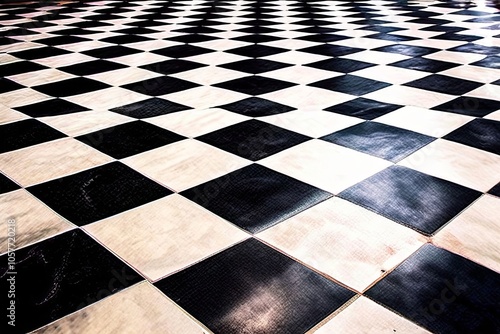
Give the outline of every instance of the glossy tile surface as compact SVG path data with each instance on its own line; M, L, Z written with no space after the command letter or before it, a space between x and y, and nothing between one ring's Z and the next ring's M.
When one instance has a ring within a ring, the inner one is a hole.
M347 301L354 293L319 275L309 269L254 239L250 239L181 272L158 282L156 286L182 307L199 319L210 329L215 332L236 333L247 332L302 333L311 328L314 324ZM228 303L234 306L230 308L217 307ZM195 298L185 298L193 293Z
M399 266L383 280L377 284L366 293L367 296L401 314L433 332L440 333L447 333L452 332L461 333L480 332L493 333L498 327L499 311L497 305L500 291L498 287L500 283L500 278L497 273L440 248L427 244Z
M121 0L41 2L0 3L0 253L4 267L15 249L19 266L16 329L2 320L0 332L89 333L240 333L245 334L290 333L468 333L497 334L499 326L487 321L499 317L488 308L496 303L500 271L497 245L500 190L500 99L500 12L495 0L276 0L183 0L125 1ZM422 289L451 282L455 276L473 287L451 303L449 291ZM418 248L427 243L443 248L426 257L426 266L414 265ZM113 268L132 268L142 283L134 284ZM25 297L43 311L26 308ZM42 285L45 301L32 292ZM432 317L419 313L427 304ZM49 256L30 249L51 249ZM4 296L5 309L12 298Z

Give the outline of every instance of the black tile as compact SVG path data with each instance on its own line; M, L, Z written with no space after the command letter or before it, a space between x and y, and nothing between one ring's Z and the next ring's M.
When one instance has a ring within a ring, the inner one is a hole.
M10 63L3 65L0 66L0 76L4 77L7 76L25 73L46 69L47 67L39 64L37 63L26 61L17 61L19 62Z
M119 57L134 54L142 52L136 49L131 48L117 45L118 46L110 46L102 48L84 51L80 53L97 58L106 59Z
M196 69L202 67L208 66L208 65L186 60L180 59L173 59L164 61L145 65L139 67L151 71L163 74L168 75L191 70Z
M110 85L94 80L86 78L80 77L72 78L65 80L37 86L31 88L36 90L48 95L56 97L63 97L75 95L82 94L111 87Z
M368 121L339 131L323 137L321 139L362 152L388 160L392 162L396 163L412 153L433 141L435 138L411 131L375 122Z
M37 39L36 42L37 43L53 46L61 45L70 44L86 41L90 40L89 39L75 36L56 36L58 37L53 37L41 39Z
M25 86L18 84L18 83L8 79L4 78L0 78L0 94L20 89L25 88Z
M443 71L459 66L460 64L430 59L419 57L408 59L396 62L389 64L391 66L415 70L430 72L435 73Z
M154 284L164 293L215 333L250 333L301 334L307 331L354 296L354 293L327 279L301 264L254 239L249 239L170 277L166 278Z
M210 49L189 45L178 45L151 51L151 53L157 54L173 58L178 58L189 57L202 54L210 53L215 51Z
M500 47L493 47L485 46L477 44L467 43L468 44L458 46L447 50L452 51L470 53L474 53L488 55L497 56L500 52Z
M158 96L172 93L189 89L200 86L200 85L192 82L180 79L173 77L166 76L162 76L128 84L121 87L143 94L151 96Z
M374 51L377 51L393 53L414 57L422 56L426 55L440 51L439 49L418 46L414 46L401 44L396 44L392 45L386 46L374 49Z
M364 98L358 98L339 104L333 106L325 109L327 111L334 112L340 114L356 117L368 120L371 120L396 110L402 107L401 105L397 105L385 103Z
M275 91L294 86L297 84L288 82L260 76L250 76L232 80L225 82L214 84L213 86L222 88L246 94L251 95L258 95L267 93Z
M241 47L235 49L227 50L225 52L253 58L259 57L263 57L281 53L289 51L289 50L281 48L274 47L263 45L251 45L247 46Z
M21 187L14 182L4 175L0 173L0 194L6 193L20 188Z
M65 66L57 69L75 75L82 76L95 74L125 68L128 66L105 60L101 60L97 60Z
M484 84L473 81L442 75L437 74L433 74L423 78L412 81L404 84L406 86L428 90L446 94L455 95L462 95L475 89L483 85Z
M6 321L2 321L3 333L25 333L47 324L139 282L144 279L132 269L82 231L76 229L16 251L14 265L16 274L12 275L7 265L7 254L0 257L1 288L8 293L10 282L6 279L14 277L15 281L15 299L5 299L4 305L7 309L10 300L15 300L15 327L8 326Z
M365 49L351 47L334 45L328 44L324 44L322 45L308 47L303 49L299 49L298 51L315 54L329 56L342 56L362 51Z
M12 108L27 115L32 117L36 117L55 116L90 110L88 109L73 103L67 101L62 99L57 98L28 105Z
M463 41L472 42L484 38L481 36L476 36L460 34L450 33L445 33L443 34L431 37L429 38L432 39L442 40L455 41Z
M139 35L135 35L125 34L126 35L121 35L108 37L101 40L99 41L103 42L117 44L125 44L141 42L152 40L153 39L143 36Z
M394 165L364 180L340 193L339 197L343 198L427 235L430 235L454 217L481 195L480 192L401 166Z
M346 74L346 75L336 77L332 78L309 84L307 85L310 86L317 87L329 90L336 91L353 95L359 96L367 94L386 87L390 86L391 84L383 82L365 78L358 76Z
M201 136L197 138L199 140L229 152L250 160L255 161L259 160L301 143L310 139L309 137L257 120L248 120Z
M190 109L189 107L160 98L151 98L144 101L137 102L127 105L111 109L110 111L114 112L131 117L139 119L152 117L167 114L184 110Z
M40 122L34 119L30 119L1 125L0 126L0 132L3 138L0 142L0 153L2 153L30 146L57 139L65 137L65 135L43 123Z
M488 193L494 195L498 197L500 197L500 183L498 183L498 184L488 191Z
M494 100L484 99L473 97L462 96L453 100L437 106L432 108L432 109L449 112L477 117L482 117L490 113L500 109L500 101Z
M500 155L500 122L498 121L486 119L474 119L473 121L469 122L445 136L443 138L486 151Z
M296 109L282 104L281 104L268 100L256 97L251 97L239 101L220 106L218 107L233 112L251 117L255 117L268 116L283 113L294 110Z
M161 198L171 194L172 192L119 162L113 162L108 164L40 184L27 188L27 190L41 200L59 214L73 223L79 226L85 225L111 216Z
M247 59L239 61L220 65L217 66L229 69L249 73L254 74L258 74L279 69L288 67L292 66L291 64L261 59Z
M470 64L470 65L486 67L489 68L500 69L500 56L487 56L481 60Z
M330 59L323 60L305 65L303 66L307 66L315 68L343 73L348 73L370 67L377 65L375 64L360 61L342 58L332 58Z
M111 31L115 33L128 34L134 34L138 35L145 34L154 34L159 32L160 31L141 27L140 27L135 27L131 28L128 28L116 30Z
M387 306L404 317L418 324L434 333L461 333L465 334L474 333L497 333L500 326L500 309L497 304L500 299L500 275L469 260L443 249L438 248L431 244L426 244L400 265L386 277L366 292L367 296Z
M220 38L212 36L196 34L190 34L186 35L181 35L165 39L168 40L189 44L190 43L199 43L213 40L217 39L221 39Z
M31 60L57 56L70 53L72 52L65 50L53 47L41 47L43 48L38 48L25 50L17 52L11 53L14 56L21 59Z
M117 159L121 159L133 155L162 146L184 139L184 137L172 132L146 122L136 121L119 125L83 135L75 138L90 146Z
M195 202L223 218L252 233L256 233L275 225L296 214L332 196L331 194L307 184L257 164L253 164L182 192L181 195Z
M240 36L230 39L233 40L242 41L252 43L262 43L279 40L280 40L284 39L279 37L274 36L258 34L251 34L253 35L248 35Z
M350 39L351 37L333 34L316 34L312 35L304 36L296 38L298 40L302 40L321 43L326 43L344 40L346 39Z
M384 40L389 41L397 42L410 41L420 39L415 37L404 36L386 33L378 33L376 34L364 36L364 38L368 38Z

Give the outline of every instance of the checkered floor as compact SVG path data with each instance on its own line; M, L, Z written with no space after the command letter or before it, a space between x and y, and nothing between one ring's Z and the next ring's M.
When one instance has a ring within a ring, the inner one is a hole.
M346 333L500 333L500 13L493 2L484 1L320 0L206 0L102 1L0 5L0 129L1 293L4 297L1 333L239 333L243 334Z

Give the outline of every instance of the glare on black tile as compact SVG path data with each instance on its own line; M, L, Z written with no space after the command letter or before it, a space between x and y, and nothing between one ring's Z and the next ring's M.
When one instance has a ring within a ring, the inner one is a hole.
M392 66L409 69L422 71L435 73L443 71L459 66L460 64L442 61L430 59L419 57L414 57L414 58L403 60L388 64L390 66Z
M14 275L7 267L7 254L0 257L0 285L7 295L11 283L15 282L15 297L9 300L15 300L15 327L7 325L7 320L2 322L3 333L26 333L38 328L85 307L143 280L141 276L81 230L76 229L24 248L15 251Z
M478 44L468 43L463 45L461 45L447 50L450 51L461 52L470 53L474 53L488 55L497 56L500 52L500 47L492 46L486 46Z
M320 69L333 71L343 73L348 73L370 67L374 66L377 64L370 63L354 60L342 58L332 58L330 59L323 60L305 65L303 66L307 66Z
M481 60L470 64L470 65L496 69L500 69L500 56L487 56Z
M476 117L481 117L485 116L490 113L500 109L500 101L485 99L474 97L465 96L461 96L457 98L432 108L432 109L454 113L466 115Z
M178 273L159 281L155 285L170 298L216 333L252 333L301 334L306 332L354 296L354 293L318 274L301 264L254 239L249 239Z
M478 118L477 118L450 133L443 137L445 139L463 144L486 151L500 155L500 121Z
M257 233L277 224L322 201L330 198L332 194L260 165L253 164L184 191L180 194L234 224L252 233Z
M412 81L404 84L404 86L407 86L451 95L462 95L475 89L483 85L482 83L438 74L433 74L423 78Z
M338 196L418 231L427 235L431 235L454 217L479 197L481 193L454 183L425 174L402 166L394 165L341 192Z
M111 163L30 187L26 189L59 214L71 222L79 226L85 225L111 216L169 195L173 192L119 162Z
M396 163L424 146L435 140L436 138L428 136L415 132L395 127L380 123L368 121L333 133L323 137L321 139L365 153Z
M326 108L325 110L336 113L360 118L367 120L371 120L396 110L402 107L401 105L397 105L385 103L364 98L357 98L352 100Z
M500 275L465 258L430 244L426 244L401 264L386 277L377 283L366 292L367 296L388 307L404 317L416 323L434 333L497 333L500 323L500 312L497 304L500 299Z

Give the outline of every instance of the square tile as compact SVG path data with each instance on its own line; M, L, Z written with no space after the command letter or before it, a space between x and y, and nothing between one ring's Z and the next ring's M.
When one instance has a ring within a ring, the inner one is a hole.
M499 121L484 119L474 119L474 120L466 124L445 136L442 138L453 141L499 155L500 153L500 123Z
M38 144L54 140L65 137L65 135L51 127L34 119L29 119L6 124L0 126L0 130L5 136L0 145L0 153L3 153Z
M213 85L213 86L242 93L250 95L259 95L275 91L294 86L296 84L289 82L270 78L261 76L251 76L232 80L220 83Z
M392 112L377 118L376 121L382 123L406 129L430 136L435 137L441 137L460 127L473 119L472 117L422 108L416 107L406 106Z
M352 292L327 279L280 253L262 244L256 240L250 239L239 244L200 263L154 284L163 292L214 332L235 333L245 332L250 333L304 333L338 308L354 295ZM229 307L221 308L217 305L229 305ZM295 289L300 285L302 289Z
M197 137L197 139L201 141L249 160L256 161L264 158L301 143L310 139L310 138L294 132L257 120L249 120Z
M23 189L19 190L10 192L0 195L0 217L4 224L0 225L0 233L6 236L8 235L8 226L7 221L13 219L16 233L15 247L18 249L63 232L74 228L74 226L56 214L46 206ZM0 254L8 252L8 243L5 242L0 245Z
M105 155L83 144L72 138L62 138L64 139L52 141L29 147L5 153L0 155L0 168L4 173L23 186L27 186L42 182L103 164L111 161L112 159Z
M112 163L97 167L58 179L27 188L27 190L41 200L59 214L73 223L80 226L100 220L122 212L147 203L168 195L172 192L122 164L117 161Z
M258 238L311 267L337 280L358 291L362 291L378 279L385 273L404 260L427 241L424 237L415 232L374 213L336 197L327 200L257 235Z
M93 224L87 225L84 230L151 280L154 281L185 268L250 236L249 235L194 203L179 195L175 194ZM122 236L117 240L116 235Z
M162 76L153 78L128 84L121 87L140 93L151 96L157 96L174 93L175 92L186 90L196 87L201 85L192 82L168 76Z
M16 284L16 331L28 332L40 327L115 293L142 280L140 276L107 250L96 242L82 231L77 229L16 251L15 256ZM0 270L3 274L1 286L8 291L9 282L6 278L9 274L7 263L7 253L2 258Z
M273 169L307 183L336 194L343 190L391 165L390 162L340 146L323 141L314 139L284 151L261 161L259 163L265 166Z
M77 64L61 67L60 66L59 70L65 72L75 75L82 76L89 75L121 69L127 66L110 61L100 59L96 60Z
M185 110L190 108L189 107L176 103L160 98L152 98L145 100L114 108L109 110L120 114L138 119L153 117L167 114Z
M184 140L125 159L123 162L134 169L156 181L178 192L224 175L235 170L250 164L250 162L193 139Z
M154 330L158 330L165 333L186 332L197 334L203 334L204 330L194 321L185 314L175 303L168 299L160 292L146 282L141 282L130 287L84 309L76 312L33 332L37 334L44 334L60 332L70 332L76 330L80 332L98 332L104 329L111 332L148 332Z
M13 62L0 65L0 75L3 77L24 73L37 71L42 70L48 68L35 62L25 61L20 61Z
M472 189L401 166L392 166L341 192L338 196L418 231L426 235L432 235L441 227L453 218L482 194Z
M273 55L288 51L287 49L280 48L263 45L253 44L255 45L250 45L224 51L226 52L242 56L249 57L253 58L262 57Z
M0 173L0 194L1 194L13 191L20 188L20 186L10 179L4 175Z
M64 97L86 93L110 87L110 86L104 83L90 79L81 77L59 81L33 87L33 89L48 95L56 97Z
M357 98L346 102L334 105L325 109L327 111L344 115L349 116L361 118L361 119L370 120L394 111L402 107L401 105L395 105L372 100L364 98Z
M20 89L25 88L25 86L21 85L14 81L4 78L0 78L0 94Z
M251 74L258 74L292 66L291 64L263 59L257 59L247 59L235 62L219 65L218 66L229 69L243 72Z
M460 79L448 76L438 74L434 74L426 77L409 82L403 85L407 86L427 90L438 92L444 94L457 95L462 95L475 89L481 86L483 84L473 81Z
M306 110L302 109L289 112L282 114L274 115L261 118L265 122L311 137L316 138L326 135L334 131L337 131L354 125L363 121L355 117L351 117L320 110L314 108L311 110Z
M185 137L146 122L140 121L134 122L130 122L83 135L76 138L82 142L100 151L117 159L121 159L133 155L178 141Z
M500 156L448 140L439 139L434 142L414 153L398 164L444 179L451 181L482 192L486 192L497 183L500 178Z
M435 138L411 131L386 125L378 122L367 121L325 136L320 138L326 141L372 155L395 163L432 142Z
M182 58L194 56L202 54L214 52L214 51L209 49L191 45L183 44L185 45L177 45L151 51L152 53L173 58Z
M499 273L500 271L500 260L498 256L500 250L497 241L500 235L499 223L500 211L500 198L488 195L484 195L434 236L433 243L439 247L443 248L472 260Z
M213 180L189 189L180 194L184 196L234 224L252 233L256 233L275 225L296 214L330 197L331 194L287 176L256 164L252 164ZM263 194L272 194L272 200L260 200Z
M433 73L441 72L458 66L460 65L456 63L447 62L436 60L419 57L415 57L413 58L404 60L388 64L391 66L398 67L415 70L423 71Z
M381 89L367 95L363 96L368 99L371 99L386 103L413 106L424 108L431 108L449 101L456 97L452 95L429 91L424 88L420 89L403 85L393 85L383 89Z
M473 262L430 244L427 244L369 290L366 295L432 332L446 333L453 332L477 332L494 333L497 327L498 309L495 302L500 296L498 288L500 278L498 274Z
M132 54L140 53L142 51L124 46L118 45L110 46L102 48L95 49L82 52L84 54L93 57L103 59L107 59L124 56Z
M383 82L369 79L353 75L348 74L332 78L309 84L309 86L317 87L330 90L344 93L359 96L367 94L389 86L391 84Z
M245 99L231 103L219 106L221 108L232 112L251 117L259 117L285 113L295 109L294 108L275 102L257 97L250 97Z
M401 84L422 78L429 74L426 72L403 68L386 65L376 65L378 66L370 67L352 72L352 74L358 76L371 79L376 80L381 78L381 73L383 73L383 80L388 83L395 84Z
M375 66L376 64L358 61L349 59L339 58L332 58L320 61L312 63L305 65L306 66L320 69L325 70L338 72L343 73L348 73L370 67Z
M460 96L455 99L441 105L436 106L432 109L443 111L471 116L476 117L483 117L487 115L500 109L500 101L495 100L483 99L475 97L464 96Z
M321 334L326 334L338 331L345 333L367 333L400 332L410 334L430 334L430 332L399 315L378 304L363 296L361 296L321 327L314 333ZM370 319L370 321L365 320Z
M177 73L191 70L207 66L208 65L182 59L171 59L160 62L153 63L141 66L142 69L144 69L166 75L174 74Z
M70 102L63 99L56 98L32 104L24 105L19 107L15 107L14 109L27 115L33 117L38 117L55 116L74 113L85 111L89 110L86 108Z

